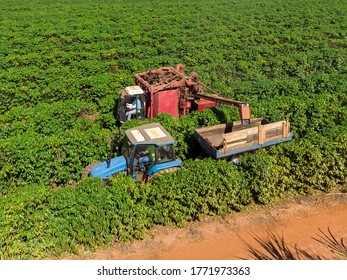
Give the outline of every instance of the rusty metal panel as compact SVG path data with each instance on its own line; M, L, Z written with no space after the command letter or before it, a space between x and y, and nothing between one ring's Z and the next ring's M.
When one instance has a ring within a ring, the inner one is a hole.
M196 110L200 111L204 110L208 108L211 108L216 107L217 103L213 101L208 100L201 98L200 99L198 103L198 109Z
M155 93L154 96L153 108L154 118L157 114L165 112L174 116L174 118L179 118L179 112L178 108L179 100L179 96L180 94L178 89L173 89L175 90L160 91Z

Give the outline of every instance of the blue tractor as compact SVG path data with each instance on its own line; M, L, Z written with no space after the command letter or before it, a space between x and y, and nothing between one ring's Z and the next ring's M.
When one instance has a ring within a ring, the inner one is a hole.
M107 180L114 175L122 172L130 176L138 182L143 181L150 181L158 174L166 172L173 172L179 169L182 165L181 160L176 159L174 151L174 140L170 134L158 123L151 123L129 129L125 131L124 140L119 147L120 153L119 157L111 158L107 161L98 164L91 169L89 176L96 177Z

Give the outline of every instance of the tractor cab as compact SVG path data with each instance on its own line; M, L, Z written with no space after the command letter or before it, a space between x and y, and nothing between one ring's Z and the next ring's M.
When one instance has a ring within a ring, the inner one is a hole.
M176 160L174 150L174 141L170 134L158 123L153 123L129 129L125 131L125 138L121 150L121 154L127 158L128 166L130 175L137 181L148 180L146 179L157 173L172 168L181 166L181 161Z
M151 123L126 130L124 140L121 144L120 149L120 154L117 158L112 158L109 162L105 162L98 165L91 170L90 175L93 176L105 179L117 173L124 172L138 182L143 181L150 181L155 175L166 172L173 172L180 168L182 165L181 161L176 159L174 151L174 140L168 132L158 123Z
M144 92L141 87L137 86L130 86L120 91L120 97L117 101L116 106L116 118L121 124L128 120L135 119L145 119L146 96Z

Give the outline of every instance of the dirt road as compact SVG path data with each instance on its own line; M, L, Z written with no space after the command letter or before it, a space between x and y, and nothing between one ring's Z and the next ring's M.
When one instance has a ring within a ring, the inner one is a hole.
M328 227L337 239L343 238L347 244L347 194L335 193L337 194L327 194L290 200L266 206L251 207L244 212L231 214L223 218L219 217L210 217L204 221L191 223L187 223L184 228L162 227L155 227L150 231L147 239L129 244L115 244L104 249L100 249L95 252L89 252L79 256L73 257L73 259L117 259L122 260L127 259L146 260L150 259L159 260L182 260L187 259L192 260L215 259L253 259L242 239L256 248L261 248L251 235L256 234L261 237L265 237L270 230L279 234L290 246L298 245L301 249L310 250L331 259L330 252L311 237L316 237L320 229L326 232Z

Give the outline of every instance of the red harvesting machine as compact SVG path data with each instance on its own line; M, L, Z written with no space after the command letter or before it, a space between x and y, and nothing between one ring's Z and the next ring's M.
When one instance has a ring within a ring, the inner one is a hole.
M238 107L242 124L249 124L250 120L250 112L249 105L244 102L221 97L211 89L199 81L199 78L196 72L191 72L189 76L185 75L185 71L183 66L179 64L175 67L164 67L157 69L150 69L146 72L135 74L135 84L120 91L120 97L116 106L116 113L118 121L122 123L129 119L139 119L154 118L157 114L165 112L172 115L176 118L187 115L192 111L201 111L205 109L214 107L218 104L226 104ZM128 110L126 104L134 103L134 112L129 118L126 114Z

